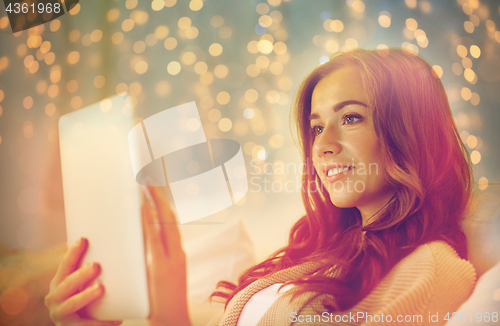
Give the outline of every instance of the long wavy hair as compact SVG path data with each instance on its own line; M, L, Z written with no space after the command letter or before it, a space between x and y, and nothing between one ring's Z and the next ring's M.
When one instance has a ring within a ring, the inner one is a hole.
M302 199L307 213L291 228L288 245L274 253L269 258L245 271L240 277L237 285L226 281L219 282L217 291L210 296L226 298L226 306L235 295L254 281L283 269L309 261L320 261L323 267L317 272L304 278L291 280L285 284L296 284L297 291L294 296L307 291L328 294L341 300L324 299L323 304L330 311L344 311L350 309L370 293L393 266L419 246L440 239L453 247L462 258L467 258L466 238L460 225L471 194L472 174L469 156L456 128L445 91L440 79L425 60L397 49L384 51L356 49L351 51L333 55L330 60L314 69L300 85L293 110L304 166ZM367 93L375 130L385 162L387 179L397 189L395 194L377 214L373 222L363 227L360 212L355 208L340 208L333 205L311 162L313 138L308 119L311 112L311 99L314 88L321 79L346 65L355 67L360 73L364 88Z

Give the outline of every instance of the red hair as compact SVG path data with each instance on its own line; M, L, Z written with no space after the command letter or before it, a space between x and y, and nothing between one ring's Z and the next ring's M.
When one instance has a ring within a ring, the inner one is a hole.
M351 308L369 294L378 283L394 265L420 245L437 240L444 241L454 248L463 259L467 257L466 238L460 226L463 215L471 194L472 176L470 160L466 149L458 134L443 85L428 63L420 57L408 54L399 49L392 49L383 53L372 50L355 49L351 51L333 55L328 62L317 67L301 84L293 110L304 162L303 181L307 189L301 193L306 213L291 229L288 245L274 253L268 259L244 272L240 277L237 285L224 281L217 285L229 291L216 291L211 295L226 298L226 306L233 296L256 280L286 268L309 261L320 261L325 263L318 272L303 279L296 279L288 282L299 287L294 297L300 293L310 291L329 294L342 300L324 300L325 307L331 311L344 311ZM378 213L374 222L363 227L360 212L355 208L339 208L333 205L316 172L312 166L311 156L313 139L308 120L311 110L311 99L314 88L322 78L345 66L353 66L358 70L369 99L375 130L385 162L388 181L397 189L396 193Z

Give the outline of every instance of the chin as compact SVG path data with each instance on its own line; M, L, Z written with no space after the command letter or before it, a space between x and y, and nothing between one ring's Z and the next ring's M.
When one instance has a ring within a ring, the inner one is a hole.
M330 199L333 205L340 208L350 208L355 207L357 206L358 198L357 194L347 193L330 193Z

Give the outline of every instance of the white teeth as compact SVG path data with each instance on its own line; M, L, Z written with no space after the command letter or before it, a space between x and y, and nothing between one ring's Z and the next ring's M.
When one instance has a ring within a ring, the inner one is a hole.
M334 168L327 171L327 176L329 176L336 175L342 173L346 173L349 169L350 171L350 167L344 167L343 169L341 168Z

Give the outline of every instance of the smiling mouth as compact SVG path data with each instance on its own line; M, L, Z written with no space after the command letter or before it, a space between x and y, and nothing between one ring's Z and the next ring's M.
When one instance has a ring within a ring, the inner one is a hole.
M339 168L333 168L327 171L326 176L330 177L331 176L335 176L337 175L344 174L353 169L354 169L354 166L347 166L349 167Z

